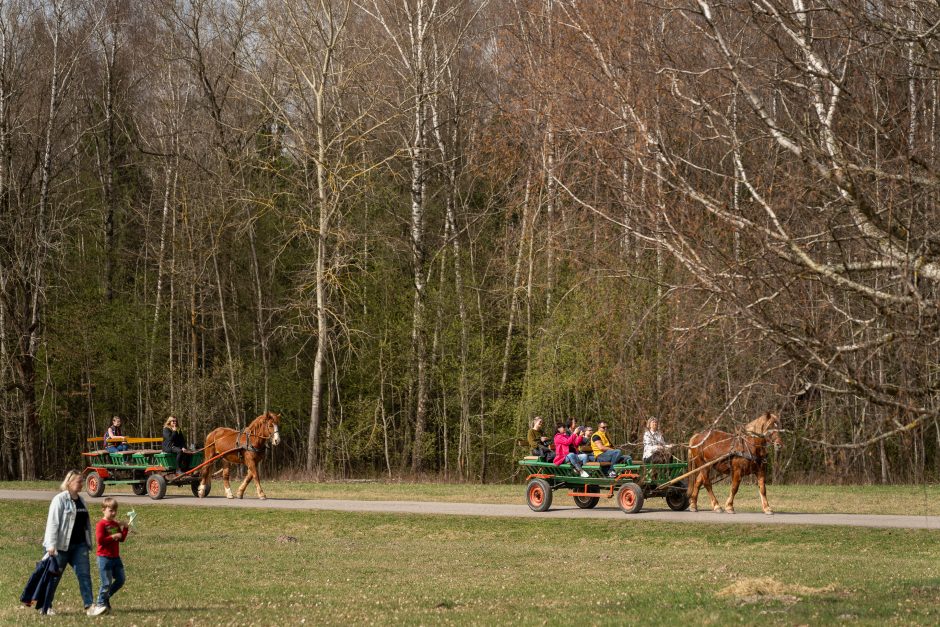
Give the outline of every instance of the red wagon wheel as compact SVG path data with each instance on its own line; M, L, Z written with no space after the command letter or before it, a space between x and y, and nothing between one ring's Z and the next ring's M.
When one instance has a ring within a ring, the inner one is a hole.
M642 508L644 498L642 489L636 484L631 482L623 485L618 492L617 500L620 508L624 513L631 514L639 512Z
M165 494L167 485L166 480L162 475L156 474L151 474L146 481L146 487L148 495L154 500L158 500L163 498Z
M99 497L104 493L105 487L104 483L97 471L92 471L86 476L85 483L86 493L91 497Z
M552 500L552 490L548 482L540 478L536 478L529 482L526 489L527 502L529 506L533 511L540 512L546 511L550 508Z

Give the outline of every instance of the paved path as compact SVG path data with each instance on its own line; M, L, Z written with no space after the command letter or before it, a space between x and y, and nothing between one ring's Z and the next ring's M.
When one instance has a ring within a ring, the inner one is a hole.
M299 510L321 510L410 514L537 518L543 520L564 518L632 520L724 524L758 524L775 525L786 524L847 526L881 528L932 529L940 530L940 516L924 516L780 513L770 516L755 513L719 514L708 512L676 512L666 509L651 509L629 516L614 507L600 507L590 510L582 510L566 504L544 513L534 513L525 505L398 501L369 501L318 499L269 499L262 501L252 498L233 500L213 496L205 499L197 499L189 495L169 494L163 500L155 501L147 497L121 494L119 498L123 506L131 503L175 507L231 507ZM35 490L6 490L0 490L0 500L30 500L49 501L54 492ZM89 498L83 494L88 502L98 502L103 499Z

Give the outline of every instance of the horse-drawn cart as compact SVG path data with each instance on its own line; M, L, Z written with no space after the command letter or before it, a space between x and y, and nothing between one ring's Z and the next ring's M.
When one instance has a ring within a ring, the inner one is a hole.
M246 464L248 472L238 491L238 498L242 498L249 481L255 480L259 498L266 498L260 484L259 465L264 458L268 442L275 447L280 441L279 428L280 414L265 412L241 430L219 427L208 434L205 447L191 455L191 468L183 473L178 469L176 455L145 446L163 442L161 438L130 438L112 439L105 443L101 437L86 439L91 446L123 443L130 446L129 450L114 452L98 449L83 454L88 464L84 471L86 492L93 497L102 496L107 485L130 485L136 495L148 495L155 500L163 498L168 486L190 486L193 495L201 498L208 496L211 489L211 465L220 460L223 467L221 471L227 498L233 498L229 483L229 469L232 464Z
M626 463L613 465L614 477L609 476L611 468L609 464L590 462L582 466L589 476L584 478L568 463L558 465L540 460L536 457L526 457L518 463L529 472L526 487L526 500L532 511L545 512L551 507L554 490L567 489L579 508L590 509L597 505L601 497L608 498L616 497L617 504L624 513L632 514L641 511L645 499L662 496L671 510L682 511L689 507L686 484L677 480L687 471L687 464L683 462L658 464Z
M136 495L148 495L153 499L162 499L168 486L190 486L193 496L198 496L200 477L198 472L206 463L202 451L194 453L191 458L192 468L184 472L179 471L175 454L148 447L162 442L161 438L125 438L124 442L135 447L124 451L110 452L103 450L94 450L83 454L86 460L87 466L84 471L86 492L89 496L98 497L104 493L106 486L130 485ZM103 438L88 438L89 443L101 442Z

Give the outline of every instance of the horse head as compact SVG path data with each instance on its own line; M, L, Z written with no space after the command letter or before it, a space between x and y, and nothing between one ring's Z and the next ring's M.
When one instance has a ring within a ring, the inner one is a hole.
M264 416L265 419L264 424L268 431L268 436L270 439L270 443L275 446L280 443L279 425L280 415L269 411Z
M772 444L776 451L783 447L783 442L780 433L779 416L771 412L767 412L750 423L746 427L747 431L764 438Z

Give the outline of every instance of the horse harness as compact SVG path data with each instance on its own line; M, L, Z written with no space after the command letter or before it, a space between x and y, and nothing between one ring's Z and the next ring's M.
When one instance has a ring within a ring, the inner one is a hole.
M733 457L740 457L749 461L759 466L765 461L765 456L757 456L751 452L751 444L744 439L744 435L762 439L766 439L766 434L762 434L746 431L742 434L737 432L734 436L732 448L729 454ZM744 450L740 450L737 445L740 441L744 443Z
M259 448L252 445L250 439L250 435L246 426L246 428L240 431L236 436L235 443L235 447L244 451L259 453L264 451L266 443L264 437ZM244 438L244 444L239 443L243 436Z
M731 436L732 443L731 450L726 454L730 457L739 457L749 461L759 466L764 462L764 456L757 456L751 452L751 444L744 439L744 435L760 438L765 438L767 434L762 434L751 432L745 432L745 434L738 432ZM700 444L690 447L691 448L698 448L707 438L713 432L710 428L702 437ZM743 449L738 445L743 443Z

